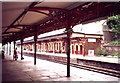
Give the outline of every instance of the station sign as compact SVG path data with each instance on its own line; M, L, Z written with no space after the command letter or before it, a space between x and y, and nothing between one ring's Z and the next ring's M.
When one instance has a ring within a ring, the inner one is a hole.
M88 42L96 42L96 39L88 39Z

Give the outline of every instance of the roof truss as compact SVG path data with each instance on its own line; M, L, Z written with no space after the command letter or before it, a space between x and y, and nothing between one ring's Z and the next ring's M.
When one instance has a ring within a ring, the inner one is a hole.
M75 8L70 10L61 8L44 7L35 7L35 5L39 3L35 2L33 3L26 9L24 11L17 19L15 19L13 23L9 26L8 27L3 33L3 34L7 33L7 29L8 30L14 26L21 26L25 27L21 31L14 34L8 38L3 38L3 41L6 42L14 41L25 38L31 36L33 36L35 32L36 31L37 31L37 35L47 32L59 29L64 28L68 25L66 24L70 24L70 26L73 26L77 24L83 23L87 23L88 21L92 21L98 18L111 16L114 15L120 14L120 6L120 2L98 2L100 3L96 2L88 2ZM47 19L42 20L39 22L32 25L14 25L25 13L30 12L30 11L35 12L41 13L46 15L48 16ZM48 11L48 13L42 12L44 11ZM26 34L22 35L24 34L22 33L28 33Z

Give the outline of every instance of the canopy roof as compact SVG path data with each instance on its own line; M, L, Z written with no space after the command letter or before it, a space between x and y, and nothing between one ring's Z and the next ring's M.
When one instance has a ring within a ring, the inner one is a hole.
M2 5L2 42L5 43L18 40L23 39L27 37L32 36L37 32L37 35L47 32L60 29L66 27L66 22L70 21L71 25L72 26L73 26L80 23L85 23L90 21L91 23L91 20L94 21L106 18L108 16L119 14L120 14L120 2L111 2L107 3L103 2L99 3L95 2L3 2ZM100 19L97 19L98 18Z

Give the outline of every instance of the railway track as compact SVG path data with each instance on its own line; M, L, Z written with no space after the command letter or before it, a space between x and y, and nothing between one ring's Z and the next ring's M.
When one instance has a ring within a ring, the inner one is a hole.
M108 69L96 67L93 66L83 65L78 64L70 63L70 66L78 68L87 70L100 73L112 76L120 78L120 72L118 71L116 71ZM67 62L60 61L56 60L48 59L44 59L42 60L47 60L53 62L62 64L67 65Z
M84 65L72 63L70 63L70 66L78 68L87 70L100 73L112 76L120 78L120 71L113 70L109 69L103 68L92 66ZM39 58L43 60L47 60L52 62L59 63L65 65L67 65L67 62L60 61L46 58L38 57L36 58ZM33 57L32 55L31 57Z

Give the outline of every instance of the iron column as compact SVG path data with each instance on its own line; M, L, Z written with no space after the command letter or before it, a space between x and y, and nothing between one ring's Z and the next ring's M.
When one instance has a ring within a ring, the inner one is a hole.
M23 56L23 39L21 39L21 60L24 59Z
M35 33L34 38L34 65L36 65L36 45L37 39L37 35Z
M71 29L69 23L66 29L67 33L67 42L66 40L67 44L66 47L67 45L67 77L70 77L70 37L72 33L72 27Z
M14 49L15 51L15 46L16 42L14 40Z

